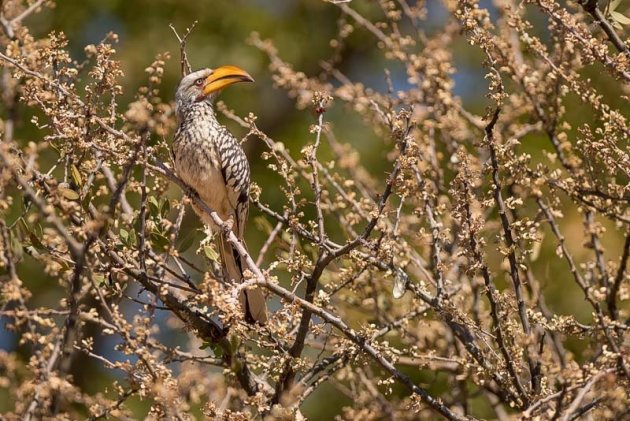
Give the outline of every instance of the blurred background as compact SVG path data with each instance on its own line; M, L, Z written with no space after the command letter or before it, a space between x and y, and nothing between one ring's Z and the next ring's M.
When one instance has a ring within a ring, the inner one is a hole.
M296 157L302 146L312 140L308 127L316 121L312 110L298 110L284 91L274 89L266 56L245 41L253 31L258 32L263 39L272 39L282 58L310 77L323 72L320 63L335 53L329 42L337 33L342 12L336 6L319 0L205 0L84 0L80 1L59 1L56 7L30 17L25 23L37 37L53 31L63 32L69 40L69 49L78 62L84 58L84 45L100 42L110 30L119 35L119 43L115 46L125 74L122 80L125 97L120 104L132 101L137 88L146 82L145 69L159 53L171 52L161 92L164 101L171 101L180 77L179 45L168 24L173 24L181 34L195 21L199 22L188 40L188 55L193 69L231 64L244 68L256 79L256 83L228 89L220 98L239 115L256 114L258 126L271 137L284 143ZM358 29L348 39L338 68L353 81L361 82L377 91L387 92L384 68L390 70L395 90L408 87L404 69L397 63L385 60L372 35ZM573 314L583 322L591 321L590 309L584 305L582 292L573 283L563 261L556 258L554 241L544 241L536 268L537 276L542 280L549 307L560 314ZM372 130L364 126L359 117L337 104L326 114L340 141L351 143L360 154L362 162L374 174L384 174L391 166L386 158L388 152ZM481 115L489 101L484 95L488 86L480 52L461 39L454 40L455 91L468 111ZM280 206L282 195L273 185L278 181L260 158L265 146L258 139L250 139L244 144L252 166L253 180L263 188L263 202ZM31 305L43 305L57 300L64 294L57 282L50 282L36 265L22 265L20 276L35 294ZM344 396L325 385L310 397L303 409L304 415L313 419L328 419L346 403ZM95 362L85 358L73 374L86 390L96 392L109 383L112 372L100 368ZM571 207L561 224L569 245L579 258L591 252L583 248L582 217ZM442 28L448 16L440 2L427 1L428 18L422 22L423 29L429 34ZM623 244L623 236L613 224L603 221L609 231L604 237L604 245L614 257ZM537 159L549 146L544 138L531 135L525 148ZM203 237L197 217L188 211L184 225L193 232L195 245ZM247 242L255 256L265 238L261 230L248 230ZM0 349L15 350L18 346L15 336L0 327ZM415 376L422 385L438 395L440 383L427 372ZM351 5L367 16L380 16L379 10L367 1L356 2ZM17 138L28 140L33 128L26 124L17 128ZM246 130L223 118L237 138L244 137ZM614 80L595 80L605 92L615 90ZM582 359L580 340L567 344L578 360ZM545 21L540 16L533 31L545 39ZM129 406L136 406L140 415L149 404L132 397ZM250 224L260 223L260 214L254 207L250 214ZM171 345L184 338L169 334L163 340ZM496 10L489 0L480 3L491 11L491 16L496 17ZM577 105L567 114L575 119L581 111ZM0 393L0 412L10 404ZM191 259L204 260L194 255L194 246L189 252ZM171 190L173 197L180 194L176 188ZM135 311L132 303L128 312Z

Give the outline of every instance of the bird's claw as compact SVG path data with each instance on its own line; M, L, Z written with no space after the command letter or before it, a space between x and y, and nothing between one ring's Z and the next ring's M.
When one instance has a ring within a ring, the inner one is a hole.
M222 228L226 236L231 232L234 224L234 221L231 217L224 221Z

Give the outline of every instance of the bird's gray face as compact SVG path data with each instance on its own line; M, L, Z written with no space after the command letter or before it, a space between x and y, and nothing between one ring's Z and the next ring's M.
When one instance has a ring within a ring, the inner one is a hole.
M176 97L177 106L180 107L203 101L213 102L219 92L226 87L232 84L240 82L253 82L254 80L247 72L235 66L228 65L213 69L208 68L196 71L189 74L182 79L177 90Z

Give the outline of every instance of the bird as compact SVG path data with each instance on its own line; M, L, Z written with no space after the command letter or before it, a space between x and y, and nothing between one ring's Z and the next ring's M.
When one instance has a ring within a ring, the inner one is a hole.
M247 72L237 66L227 65L213 69L206 68L189 73L182 78L176 92L176 111L178 123L171 148L175 171L182 181L195 190L203 202L216 212L222 220L232 225L232 230L238 239L243 243L246 222L248 217L250 174L250 167L245 153L237 139L217 120L214 105L217 96L224 88L239 82L253 82L254 80ZM243 272L246 267L244 260L215 224L210 216L193 204L193 208L204 224L214 231L219 231L217 242L221 259L224 279L239 282L243 282ZM263 325L267 322L267 311L265 298L259 286L242 290L239 299L246 321L253 324L257 323Z

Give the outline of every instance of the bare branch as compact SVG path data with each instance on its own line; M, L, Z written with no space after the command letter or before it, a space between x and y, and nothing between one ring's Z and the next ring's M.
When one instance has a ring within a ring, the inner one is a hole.
M173 24L169 24L169 26L175 35L180 45L180 69L182 77L187 75L187 74L191 73L191 66L188 59L186 50L186 46L187 40L189 36L199 21L195 20L190 27L186 28L186 30L183 36L179 35Z

